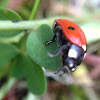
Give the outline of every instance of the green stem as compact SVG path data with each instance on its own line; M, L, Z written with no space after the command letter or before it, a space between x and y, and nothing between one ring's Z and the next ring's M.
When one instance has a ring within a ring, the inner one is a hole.
M26 29L33 30L37 30L39 26L43 24L47 24L51 26L52 26L54 20L57 19L67 19L72 21L76 23L80 23L90 21L94 19L95 19L96 16L100 17L100 15L97 11L96 13L87 15L88 16L84 16L84 20L83 22L83 17L77 18L71 18L62 16L58 17L51 18L47 19L38 20L26 21L21 21L14 23L16 22L1 20L0 23L0 31L1 31L4 30L2 31L15 30L28 30ZM92 36L91 38L88 34L86 34L88 42L89 43L91 43L92 40L92 42L99 39L100 39L100 35L98 31L96 34L96 36ZM98 26L99 28L99 25Z
M24 30L28 29L33 30L31 29L36 30L40 25L44 24L47 24L51 26L52 26L52 24L54 20L59 18L63 18L71 20L70 18L64 17L54 17L56 18L45 19L39 20L25 21L21 21L14 23L16 22L9 21L5 21L1 20L0 23L0 30Z
M35 3L32 9L31 16L30 14L29 20L32 20L34 18L37 8L39 4L40 0L35 0Z
M43 24L47 24L51 26L52 26L54 20L57 19L67 19L77 23L79 22L80 23L90 21L93 19L95 19L96 15L98 17L100 17L100 14L97 12L99 11L96 12L92 14L91 13L86 16L82 17L78 18L80 17L76 18L74 18L62 16L51 18L39 20L25 21L20 21L15 23L15 22L3 20L0 20L0 30L21 30L32 29L36 30L39 26Z
M12 21L0 21L0 30L28 30L26 29L33 30L31 29L36 30L40 25L44 24L46 24L50 23L46 20L42 20L40 24L40 21L21 21L17 23L13 23Z

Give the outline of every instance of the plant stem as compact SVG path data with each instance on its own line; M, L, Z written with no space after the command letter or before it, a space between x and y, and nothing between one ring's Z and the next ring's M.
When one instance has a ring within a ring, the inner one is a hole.
M39 20L25 21L14 22L10 21L6 21L0 20L0 30L26 30L28 29L33 30L31 29L36 30L40 25L44 24L47 24L51 26L52 26L53 21L56 19L61 18L65 18L71 20L70 18L64 17L54 17L56 18L52 18Z
M37 8L39 4L40 0L35 0L35 3L32 9L31 16L30 14L29 20L32 20L34 18Z
M96 17L96 16L99 17L100 17L100 14L98 12L98 11L92 14L89 14L83 17L74 18L62 16L51 18L39 20L25 21L14 22L5 20L0 20L0 30L22 30L31 29L32 31L32 29L36 30L39 26L43 24L47 24L51 26L52 26L53 21L56 19L67 19L77 23L79 22L80 23L90 21Z
M67 19L77 23L80 23L90 21L94 19L95 19L96 16L98 16L99 18L100 14L97 12L91 15L90 13L88 16L86 16L78 18L71 18L62 16L58 17L51 18L39 20L25 21L14 22L10 21L7 21L3 20L5 21L1 20L0 23L0 31L17 30L28 30L26 29L33 30L37 30L39 26L43 24L47 24L51 26L52 26L53 21L56 19ZM100 39L99 28L100 30L100 26L98 23L98 27L96 27L97 32L93 35L95 36L92 35L91 37L91 31L90 34L87 34L87 29L85 29L86 33L85 31L88 43L91 43L92 40L92 42L99 39ZM84 17L84 22L83 20ZM93 29L95 29L94 27Z
M28 30L26 29L33 30L31 29L36 30L40 25L44 24L48 24L50 22L46 20L42 20L40 24L40 21L21 21L17 23L13 23L12 21L0 21L0 30Z

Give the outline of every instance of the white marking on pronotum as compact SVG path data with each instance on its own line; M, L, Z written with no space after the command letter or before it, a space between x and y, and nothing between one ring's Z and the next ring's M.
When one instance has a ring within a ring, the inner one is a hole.
M77 68L72 68L71 71L75 71L76 69Z
M73 63L69 64L69 67L72 68L73 67Z
M85 52L86 50L86 45L82 45L82 47L84 50Z
M68 53L68 57L77 58L77 53L74 49L70 49Z

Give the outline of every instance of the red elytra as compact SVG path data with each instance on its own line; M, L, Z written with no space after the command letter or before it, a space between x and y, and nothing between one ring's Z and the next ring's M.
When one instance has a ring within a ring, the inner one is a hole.
M57 19L53 21L56 22L61 26L64 36L65 34L66 39L67 39L72 43L78 46L83 47L81 46L86 45L86 38L84 33L81 29L81 28L71 21L64 19ZM71 30L73 29L68 29L68 27L72 27L75 29Z

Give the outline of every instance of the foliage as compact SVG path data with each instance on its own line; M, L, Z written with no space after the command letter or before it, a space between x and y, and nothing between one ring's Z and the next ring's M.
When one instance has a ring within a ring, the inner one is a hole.
M22 18L15 12L11 10L7 9L0 8L0 20L12 20L10 21L18 20L22 20ZM11 37L19 34L20 33L22 32L18 30L14 31L12 30L2 30L4 31L0 31L0 37Z
M46 68L47 69L57 70L61 65L60 62L60 58L59 56L52 58L47 55L47 53L48 51L53 52L57 49L57 47L56 43L48 44L50 45L45 46L45 42L49 40L50 39L52 39L53 35L52 29L47 25L43 25L41 26L40 26L38 30L36 32L32 32L28 37L26 46L27 50L27 52L32 59L34 60L40 65Z
M1 80L4 76L8 76L8 81L13 78L16 78L16 80L23 79L26 81L27 85L28 88L31 93L37 95L41 95L44 93L45 93L47 86L46 77L44 71L45 69L56 70L61 66L60 56L52 57L54 58L49 57L47 53L49 52L53 52L57 49L57 45L56 41L49 45L45 46L45 42L51 39L53 39L52 38L54 34L50 26L55 18L66 18L71 20L75 22L75 21L80 23L82 21L86 22L82 25L80 25L85 32L86 34L88 44L96 40L99 40L100 38L99 30L98 30L100 26L100 22L98 21L96 22L97 21L88 22L89 19L89 21L91 20L91 16L87 17L77 18L66 17L64 16L52 18L37 20L31 20L34 18L36 11L38 5L40 0L36 0L37 2L34 8L34 5L31 14L29 13L31 12L25 11L28 13L24 13L23 11L28 9L23 9L22 11L26 16L22 15L25 17L27 16L27 18L25 18L30 20L24 21L19 14L9 9L3 8L0 8L0 55L0 78ZM69 86L70 90L73 91L73 100L82 100L87 99L88 95L87 97L83 96L86 94L82 91L87 91L87 88L81 87L83 89L79 89L81 88L76 86L71 85L73 86ZM2 0L2 2L0 5L0 6L4 7L8 0ZM63 93L62 95L62 97L58 94L63 92L61 90L61 88L59 93L57 94L60 96L58 97L63 98ZM84 72L84 68L83 70L81 66L81 71ZM57 88L54 90L57 91ZM59 81L60 81L59 77L58 80ZM29 7L31 8L30 4ZM66 97L65 95L64 100ZM93 33L93 34L90 33L94 32ZM94 93L95 94L93 91L92 94ZM5 86L7 83L6 81L6 83ZM34 0L30 0L32 1ZM98 29L97 27L98 25ZM88 35L87 33L88 31ZM1 89L0 91L1 93Z
M46 89L46 78L43 71L41 66L34 62L35 59L32 60L28 55L26 51L26 44L27 36L29 35L24 34L24 35L19 42L15 44L16 43L9 44L0 42L0 67L4 67L8 62L10 62L9 67L10 65L9 70L10 79L12 77L15 77L19 79L24 78L27 82L28 87L31 92L35 94L40 95L44 93ZM3 14L1 15L0 16L0 20L21 20L21 18L18 14L11 10L7 9L5 9L1 8L0 11ZM8 38L14 36L19 35L17 34L21 33L21 31L15 30L10 30L12 31L6 30L8 31L2 30L4 31L0 31L0 37ZM35 41L31 41L36 43L36 40L32 39ZM36 48L40 48L38 46L38 44ZM35 32L35 36L37 33L38 32ZM32 54L35 53L33 50ZM6 72L3 69L4 73ZM31 44L30 46L27 47L30 48ZM47 28L49 27L44 26ZM27 44L29 44L28 42ZM40 57L39 59L41 59Z

